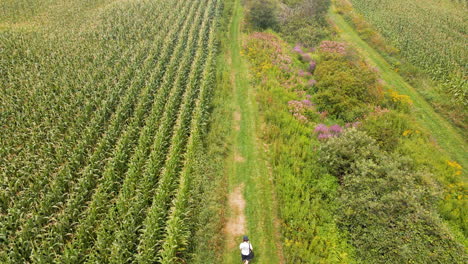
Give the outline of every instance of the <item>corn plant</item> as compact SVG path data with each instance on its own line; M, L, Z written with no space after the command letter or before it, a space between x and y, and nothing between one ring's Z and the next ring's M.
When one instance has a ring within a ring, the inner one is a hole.
M413 64L419 66L434 79L438 80L445 90L451 93L455 100L466 105L467 101L467 68L466 61L468 57L466 46L466 38L467 24L465 19L468 5L447 0L439 1L404 1L400 0L394 1L376 1L352 0L354 7L361 13L387 38L399 49L403 57Z
M68 263L101 262L126 263L145 259L147 247L140 241L150 226L145 226L147 214L162 206L165 220L174 218L170 209L173 199L180 200L177 212L186 210L186 199L178 197L189 194L190 173L179 173L194 156L190 141L194 137L201 141L199 132L208 104L216 52L217 18L222 3L217 0L188 1L150 0L113 1L109 0L87 1L56 0L50 1L7 0L2 3L0 38L0 85L5 88L0 95L0 119L5 132L0 139L0 166L1 170L0 191L0 261L7 263L31 262L38 263ZM166 223L161 223L159 239L164 237ZM156 247L163 245L158 241Z

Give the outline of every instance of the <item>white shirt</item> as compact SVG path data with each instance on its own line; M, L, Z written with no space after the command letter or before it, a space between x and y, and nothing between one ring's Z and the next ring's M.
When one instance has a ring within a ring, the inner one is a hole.
M251 244L249 243L251 242L242 242L239 247L241 251L241 254L245 256L246 256L250 254L250 250L253 250L253 248Z

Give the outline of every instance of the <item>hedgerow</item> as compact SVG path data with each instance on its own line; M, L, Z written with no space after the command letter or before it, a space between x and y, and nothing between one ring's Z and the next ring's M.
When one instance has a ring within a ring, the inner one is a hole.
M321 163L326 165L331 173L340 179L340 184L338 201L338 225L347 232L359 258L366 263L463 263L466 259L463 246L457 243L447 228L442 222L435 209L437 188L432 175L414 168L411 159L381 151L376 141L362 131L353 128L346 131L338 137L331 138L319 147L319 155Z

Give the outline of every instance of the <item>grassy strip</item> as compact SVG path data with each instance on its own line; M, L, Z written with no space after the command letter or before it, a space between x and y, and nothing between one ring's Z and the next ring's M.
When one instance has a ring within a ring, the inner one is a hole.
M248 67L240 55L241 47L241 33L240 24L243 18L243 11L240 2L236 0L230 28L230 44L228 52L228 61L230 61L230 68L234 100L234 109L240 118L237 130L233 131L233 148L227 160L227 167L229 178L229 190L233 189L241 184L245 184L244 196L247 203L246 207L247 231L255 248L256 260L260 263L279 263L279 257L277 252L274 222L276 210L273 208L273 204L271 191L273 187L266 165L261 156L259 144L256 137L258 130L257 108L255 98L249 82L249 77ZM239 261L239 251L237 246L233 249L227 248L224 257L224 263L233 263ZM234 243L239 244L242 237L238 237Z

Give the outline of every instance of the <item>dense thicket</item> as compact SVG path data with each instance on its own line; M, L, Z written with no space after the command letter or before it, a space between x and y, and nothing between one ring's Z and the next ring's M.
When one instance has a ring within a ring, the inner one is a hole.
M319 43L318 42L329 34L328 26L325 17L326 12L327 12L331 2L330 0L284 0L279 7L278 18L280 26L279 31L284 38L289 42L294 43L300 43L308 47L312 47Z
M257 29L262 30L269 28L276 28L278 23L277 16L278 10L278 6L276 1L272 0L260 0L258 1L251 1L249 9L248 7L248 12L246 16L247 20Z
M378 82L377 74L361 61L351 61L343 56L325 53L315 71L314 75L318 83L314 88L314 93L313 97L320 111L327 111L328 114L341 119L347 122L351 122L369 112L382 96L381 88ZM331 44L325 43L324 47Z
M366 263L464 263L466 259L463 246L455 241L447 228L438 216L435 207L437 199L433 176L423 171L416 170L410 158L387 154L379 148L375 140L368 136L365 132L354 129L346 130L340 137L331 138L320 147L319 155L322 164L326 165L331 173L340 179L339 198L339 207L337 211L339 226L347 232L359 258Z

